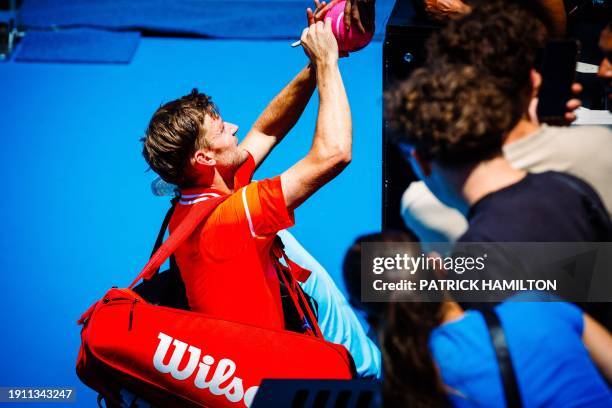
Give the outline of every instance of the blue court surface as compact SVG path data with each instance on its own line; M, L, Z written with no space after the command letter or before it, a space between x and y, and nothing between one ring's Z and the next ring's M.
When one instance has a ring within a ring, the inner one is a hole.
M242 126L238 136L243 136L266 104L308 61L300 48L292 49L287 41L252 41L142 38L130 64L99 64L0 62L0 131L4 145L0 151L3 198L0 202L4 222L0 253L4 279L0 305L1 359L0 386L49 386L76 387L77 402L68 406L95 407L95 393L81 384L75 373L75 362L80 341L76 320L85 309L112 285L127 286L145 263L169 200L151 195L150 184L156 175L149 171L141 155L140 139L151 115L161 103L188 93L194 86L214 97L224 119ZM343 254L358 234L380 229L381 175L381 76L382 43L376 42L340 62L353 114L354 146L353 163L337 178L296 211L296 225L291 231L340 283L340 270ZM317 105L315 96L297 126L257 172L256 178L270 177L283 171L306 154L314 131Z

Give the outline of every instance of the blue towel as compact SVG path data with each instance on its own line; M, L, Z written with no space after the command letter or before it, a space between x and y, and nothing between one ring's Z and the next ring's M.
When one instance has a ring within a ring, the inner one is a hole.
M83 29L69 29L58 31L28 31L21 43L17 48L15 58L18 61L57 62L115 63L129 63L137 48L141 34L137 32L111 32L103 30Z
M313 7L313 2L308 0L113 0L24 0L21 11L21 22L29 28L72 27L88 27L118 29L141 30L182 34L191 34L217 38L248 39L297 39L306 23L305 11L306 7ZM377 9L377 22L376 39L381 39L384 32L384 26L392 7L394 0L378 0L376 5Z

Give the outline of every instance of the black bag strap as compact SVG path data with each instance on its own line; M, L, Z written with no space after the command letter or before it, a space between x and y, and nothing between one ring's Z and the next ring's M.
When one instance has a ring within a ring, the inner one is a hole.
M506 407L511 408L522 408L522 400L510 354L506 339L499 317L493 308L486 308L481 311L489 332L495 352L499 367L506 401Z
M296 280L291 270L291 263L284 251L284 244L281 238L277 234L272 249L272 255L275 260L277 273L279 276L279 282L283 282L293 302L294 307L303 323L304 332L323 339L323 335L318 324L317 317L313 311L312 305L308 301L303 290ZM286 271L280 261L281 256L287 264Z
M178 201L177 196L171 200L171 205L166 214L163 221L157 236L153 249L151 253L150 258L154 255L164 242L164 237L175 208ZM174 257L175 256L171 255L170 260L173 268L175 264ZM156 269L155 274L159 273L159 268Z
M177 198L173 198L171 201L171 205L166 214L163 221L159 231L152 251L151 256L156 252L163 243L164 237L175 208L177 202Z

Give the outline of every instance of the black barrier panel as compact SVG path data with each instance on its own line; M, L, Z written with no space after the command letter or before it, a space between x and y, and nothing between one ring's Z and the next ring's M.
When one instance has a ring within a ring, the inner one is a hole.
M290 380L268 379L263 381L252 404L252 408L273 408L280 407L303 408L373 408L381 406L379 390L380 386L379 382L368 380Z
M426 57L425 41L436 28L431 22L426 21L419 17L410 1L397 1L386 26L385 37L383 48L383 91L392 87L399 81L406 79L413 70L423 65ZM400 215L400 205L402 194L411 182L417 179L397 148L392 142L393 137L386 121L383 116L382 159L383 168L382 175L383 190L382 205L382 229L391 229L400 230L405 228Z
M11 11L19 9L21 6L22 0L0 0L0 10L7 10L7 11L11 10Z
M8 55L9 51L9 27L7 23L0 23L0 56L4 56Z

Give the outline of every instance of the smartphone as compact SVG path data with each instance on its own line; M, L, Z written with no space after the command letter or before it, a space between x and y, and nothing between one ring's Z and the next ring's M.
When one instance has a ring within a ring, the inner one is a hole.
M542 82L538 96L539 100L537 110L537 114L540 121L548 124L557 125L564 123L564 116L566 112L566 107L567 101L573 97L571 87L575 80L575 75L579 52L579 43L575 40L555 40L548 42L545 48L540 72L542 76Z

